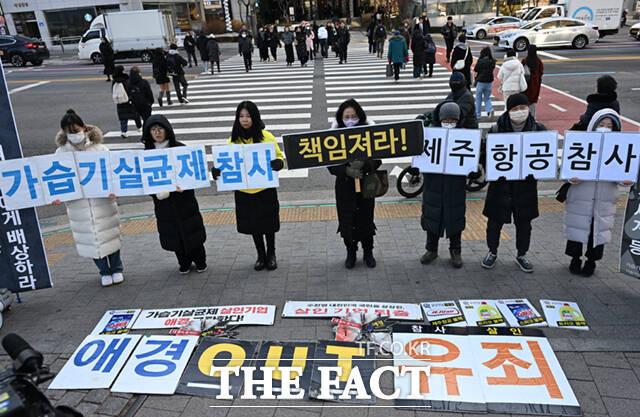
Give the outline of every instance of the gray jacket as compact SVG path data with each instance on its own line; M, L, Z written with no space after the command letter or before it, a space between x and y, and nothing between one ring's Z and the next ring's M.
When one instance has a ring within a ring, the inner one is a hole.
M281 38L282 42L286 45L292 45L295 39L294 33L290 31L286 32L286 31L281 34Z

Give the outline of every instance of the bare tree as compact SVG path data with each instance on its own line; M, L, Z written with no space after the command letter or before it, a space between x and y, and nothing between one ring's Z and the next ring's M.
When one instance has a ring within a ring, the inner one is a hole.
M245 10L244 19L241 12L240 15L240 19L243 24L245 24L250 23L245 21L245 20L249 15L249 9L251 5L251 0L238 0L238 4L244 6Z
M276 3L281 13L281 15L285 17L288 22L291 23L291 17L288 11L290 6L294 5L294 0L277 0Z

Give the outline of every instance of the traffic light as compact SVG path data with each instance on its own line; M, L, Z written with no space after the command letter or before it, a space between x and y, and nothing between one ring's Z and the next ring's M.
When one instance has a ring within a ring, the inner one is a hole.
M259 1L256 0L254 4L254 8L255 10L259 10Z

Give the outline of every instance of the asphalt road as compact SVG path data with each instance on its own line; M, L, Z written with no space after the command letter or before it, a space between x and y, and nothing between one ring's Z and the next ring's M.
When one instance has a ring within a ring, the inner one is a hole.
M40 67L13 68L9 66L5 69L16 121L25 156L51 153L55 151L54 137L59 128L59 120L68 107L76 110L88 123L98 125L106 132L115 132L119 130L115 107L111 100L111 84L105 82L101 67L84 62L53 60ZM545 71L543 83L581 99L594 91L596 78L605 73L613 75L618 81L619 98L623 115L634 120L640 120L640 109L636 105L640 99L640 81L637 76L640 66L640 43L627 36L626 31L579 50L565 48L543 49L540 54L544 61ZM309 201L332 197L333 179L325 170L314 170L307 178L289 178L281 183L279 191L286 201ZM332 61L323 66L315 65L312 84L302 87L291 84L290 89L302 96L313 96L309 122L310 129L327 128L327 115L334 104L327 104L325 72L327 68L335 68ZM397 105L396 115L402 114L403 96L381 97L379 102L372 100L371 90L367 90L370 102L365 104L372 106L382 105L392 108ZM63 214L63 207L43 207L38 209L41 218ZM223 59L236 57L236 45L222 44ZM151 76L151 65L126 60L124 66L140 65L144 76ZM470 41L474 57L490 42ZM362 62L362 70L376 68L364 57L360 61L354 53L354 63ZM121 199L121 204L149 201L147 197ZM121 139L117 137L110 140L135 145L139 138ZM188 81L199 75L199 69L187 69ZM396 177L392 177L389 197L399 197L393 186ZM214 188L207 190L199 190L199 195L216 196ZM352 47L363 52L367 44L353 42ZM222 202L232 201L232 194L217 195ZM411 107L406 112L408 119L421 111ZM293 107L279 113L296 115L298 110ZM504 52L492 46L496 58L501 59ZM295 120L284 120L277 123L295 123ZM278 104L277 94L272 102L266 104ZM403 77L410 77L410 73L405 69ZM346 85L345 90L358 88ZM350 69L357 75L358 67ZM254 61L259 60L255 52ZM221 66L225 72L225 61ZM353 91L345 93L355 96ZM230 132L232 122L228 122ZM357 34L354 39L362 38Z

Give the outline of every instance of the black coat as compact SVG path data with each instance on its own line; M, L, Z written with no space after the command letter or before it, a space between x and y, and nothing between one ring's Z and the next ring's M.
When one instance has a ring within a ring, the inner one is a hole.
M114 74L112 82L112 88L117 83L122 83L129 98L129 102L117 104L117 114L119 120L134 120L139 118L139 114L136 109L132 103L132 97L131 91L128 87L129 81L129 76L125 73L118 74Z
M127 85L127 89L130 99L138 114L151 114L151 107L155 100L150 86L147 80L144 79L137 73L133 71Z
M420 30L414 30L412 38L411 47L413 54L413 62L414 66L418 65L420 66L424 64L425 60L425 45L424 38Z
M173 69L176 75L184 75L184 68L188 64L186 60L178 53L168 53L166 59L168 68L170 73ZM208 60L208 58L203 58L203 60Z
M196 45L199 51L202 61L208 61L208 56L207 43L208 39L202 32L198 37L196 41Z
M355 182L354 178L347 176L346 171L347 164L328 167L329 172L336 177L335 185L336 205L339 225L338 230L343 238L349 241L359 241L374 236L376 228L374 221L375 198L366 199L357 194L355 190ZM363 168L363 173L365 174L373 172L379 168L381 164L381 160L367 160Z
M157 84L162 84L171 82L168 76L168 69L166 59L163 53L162 55L155 55L152 64L152 69L153 77L156 81Z
M219 61L220 53L219 45L215 38L209 38L207 45L209 61L215 62Z
M154 195L152 195L160 242L163 249L170 251L188 253L200 247L206 240L206 233L199 207L193 190L185 190L181 192L171 192L168 198L160 200ZM143 140L145 149L155 149L150 132L151 125L159 124L166 129L166 138L169 142L169 147L185 146L176 140L172 127L166 118L162 115L152 115L144 125Z
M447 43L451 43L454 42L457 36L457 29L454 23L450 27L447 23L441 29L441 34L443 35L444 39Z
M486 56L479 59L476 64L473 71L477 73L476 77L476 81L479 82L489 83L494 81L494 70L496 65L495 61L487 56Z
M435 44L432 39L430 35L427 37L429 38L425 37L425 64L435 64L436 60L436 57L435 59L437 49ZM431 46L432 52L429 52L429 48L431 44Z
M460 108L464 122L463 127L469 129L478 129L478 123L475 108L475 100L473 95L466 87L459 90L452 92L447 96L447 100L452 100L456 102Z
M103 73L106 75L112 75L114 72L115 60L115 56L114 51L109 42L101 42L99 48L102 59L104 65L104 69Z
M508 181L504 179L490 182L487 193L483 213L486 217L496 220L501 223L510 223L512 216L515 223L523 221L530 221L539 216L538 206L537 185L537 181L531 176L526 179L520 180ZM513 131L507 111L499 119L497 123L490 129L490 133L508 133ZM523 131L542 131L547 130L545 126L540 123L536 122L534 118L530 116Z
M245 55L243 54L251 55L253 51L253 46L252 37L248 32L246 37L242 37L241 34L238 38L238 51L239 53Z
M345 27L346 28L341 28L338 32L338 37L337 42L338 40L338 46L341 48L347 46L350 42L350 34L349 29Z
M572 126L571 130L575 130L586 131L589 123L594 114L598 111L607 108L612 109L619 113L620 109L619 103L617 99L617 95L614 91L613 93L597 93L587 96L587 108L584 114L580 116L579 121Z
M187 52L194 52L195 50L196 45L196 41L190 34L186 36L185 37L183 42L184 48Z
M468 86L470 89L471 81L471 68L473 61L473 57L469 46L465 42L464 44L460 43L453 50L451 57L451 65L452 71L458 71L463 73L465 77ZM462 70L458 70L454 69L455 63L460 60L464 60L464 67Z

